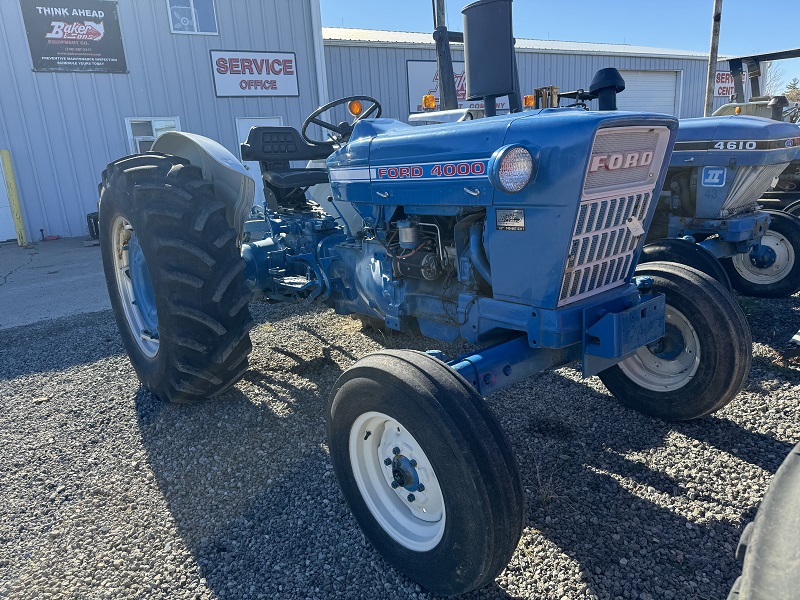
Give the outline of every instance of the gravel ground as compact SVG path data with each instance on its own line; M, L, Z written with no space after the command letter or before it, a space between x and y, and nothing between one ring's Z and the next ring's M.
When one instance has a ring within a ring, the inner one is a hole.
M328 392L339 374L360 356L385 346L425 348L424 341L404 336L383 337L329 311L255 305L254 351L246 378L221 399L198 406L166 406L141 389L125 354L110 312L61 319L0 332L0 598L431 598L391 568L366 543L342 499L328 460L323 414ZM512 439L528 495L525 533L509 566L494 584L472 594L470 598L674 598L723 599L740 571L733 554L743 523L751 519L774 471L800 437L800 364L784 363L775 352L800 325L800 298L766 301L741 298L756 340L753 369L745 390L726 409L702 421L674 425L648 418L618 406L596 377L583 381L572 367L545 373L487 399Z

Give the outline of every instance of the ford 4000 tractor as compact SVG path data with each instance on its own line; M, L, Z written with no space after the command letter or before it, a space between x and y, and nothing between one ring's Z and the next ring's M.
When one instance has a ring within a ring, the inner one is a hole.
M331 392L326 414L330 455L344 497L368 540L389 563L434 593L456 594L480 587L499 575L515 550L523 527L524 492L511 444L482 398L544 369L579 361L585 377L598 374L612 394L626 406L663 419L691 420L715 412L733 399L748 374L752 349L748 325L736 302L716 280L697 270L662 261L636 267L664 179L679 124L667 115L549 109L425 127L380 118L381 106L374 98L339 99L311 113L300 132L290 127L252 128L241 155L260 162L267 200L261 233L243 242L243 225L255 195L253 180L230 152L205 137L183 133L164 133L151 152L116 160L102 174L99 215L104 269L115 316L131 362L144 387L165 401L190 402L218 396L236 382L248 366L251 299L318 304L380 322L387 329L418 333L432 340L471 342L476 350L461 357L392 349L367 355L342 374ZM463 9L470 97L518 96L509 0L480 0ZM358 227L351 227L306 198L307 188L328 181L335 204L347 204L359 214ZM325 111L347 104L358 116L351 122L329 122ZM292 168L292 162L327 158L325 169ZM314 126L328 129L333 139L313 139Z

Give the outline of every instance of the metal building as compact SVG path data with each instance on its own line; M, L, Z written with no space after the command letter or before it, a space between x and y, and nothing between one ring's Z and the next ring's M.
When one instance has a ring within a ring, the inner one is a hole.
M250 126L262 124L300 125L305 117L324 101L356 93L370 94L382 102L385 116L405 119L417 108L423 94L436 88L436 64L431 34L321 28L319 0L3 0L0 4L0 68L5 84L0 86L0 150L10 150L27 240L37 241L41 235L78 236L87 235L86 214L96 209L98 179L109 160L148 149L159 133L174 129L198 133L219 141L236 156ZM618 45L517 40L522 91L554 84L563 90L587 87L595 70L612 65L621 70L629 86L619 97L619 108L668 112L685 118L702 114L706 56L691 52ZM15 237L9 195L0 168L0 241ZM455 60L462 60L462 52L455 47Z
M626 45L518 39L516 45L520 83L523 93L533 93L534 88L557 84L562 91L588 88L594 73L601 68L617 67L626 81L626 90L617 97L620 110L647 110L672 114L682 118L703 116L708 55L696 52ZM335 97L357 93L369 94L382 101L385 115L405 120L417 107L423 94L436 90L436 56L431 34L324 27L323 32L330 96ZM463 63L456 63L455 68L459 88L463 92ZM454 44L453 61L463 61L463 53ZM720 96L715 99L715 108L726 102L728 98ZM727 62L721 61L718 70L728 72Z
M87 234L86 213L96 209L98 180L107 163L116 158L148 149L157 134L172 129L201 133L218 141L238 156L241 136L253 124L268 123L298 126L326 94L319 0L120 0L3 0L0 4L0 68L4 81L0 88L0 149L10 149L28 238L36 242L43 235L78 236ZM291 68L293 84L286 89L237 88L238 81L273 81L277 78L258 74L250 62L245 70L238 54L232 55L231 82L214 76L216 59L227 59L211 50L277 53L257 56L283 58ZM56 60L40 44L67 41L66 33L93 26L94 31L72 40L79 44L101 35L101 42L112 42L115 12L119 30L114 51L98 49L95 70L123 55L116 73L85 70L87 62L68 57ZM8 230L10 219L5 185L0 185L0 234ZM35 35L38 18L46 29L44 35Z

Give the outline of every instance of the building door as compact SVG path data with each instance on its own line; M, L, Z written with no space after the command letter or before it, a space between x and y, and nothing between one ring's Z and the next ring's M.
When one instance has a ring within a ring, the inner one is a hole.
M283 126L283 120L281 116L273 117L248 117L236 118L236 124L237 138L240 144L245 142L252 127L261 126ZM256 198L256 203L261 204L264 200L260 166L257 161L241 161L255 182ZM241 159L241 149L239 145L235 154Z
M617 96L617 105L619 110L646 111L678 115L678 71L644 71L622 70L620 72L626 84L625 90Z
M16 231L11 211L10 202L3 169L0 167L0 241L4 241L17 238Z

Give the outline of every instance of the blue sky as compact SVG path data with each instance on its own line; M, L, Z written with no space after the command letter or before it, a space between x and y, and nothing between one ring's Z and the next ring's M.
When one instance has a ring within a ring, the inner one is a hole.
M630 44L708 52L714 0L514 0L514 30L517 37L526 38ZM794 10L787 8L795 2L779 4L749 0L724 0L720 41L720 54L741 55L800 47L800 27L797 19L785 21ZM321 0L323 26L428 32L432 30L432 0ZM448 28L461 31L461 9L469 0L447 0ZM778 63L786 83L793 77L800 77L800 58ZM776 17L769 16L776 6L781 6Z

